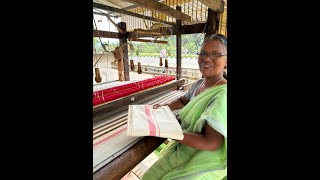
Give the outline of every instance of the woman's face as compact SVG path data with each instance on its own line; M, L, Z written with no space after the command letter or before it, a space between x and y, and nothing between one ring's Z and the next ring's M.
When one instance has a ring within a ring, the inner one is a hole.
M202 47L198 59L199 68L204 77L212 77L216 76L223 75L224 68L227 62L227 53L225 48L223 44L218 40L213 39L215 40L210 40L206 42L205 43Z

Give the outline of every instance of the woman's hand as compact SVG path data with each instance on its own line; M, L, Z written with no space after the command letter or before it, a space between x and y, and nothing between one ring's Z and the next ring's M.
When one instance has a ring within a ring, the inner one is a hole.
M167 104L154 104L153 107L153 109L156 109L162 106L165 106Z
M179 143L195 148L202 150L214 151L218 149L224 142L224 136L222 135L207 124L205 126L204 134L192 133L184 133L183 132L184 136L183 140L177 140Z
M153 108L156 109L162 106L167 106L165 105L170 106L168 107L172 110L175 110L183 108L189 101L188 99L187 99L183 96L180 97L168 103L164 104L157 104L153 105Z

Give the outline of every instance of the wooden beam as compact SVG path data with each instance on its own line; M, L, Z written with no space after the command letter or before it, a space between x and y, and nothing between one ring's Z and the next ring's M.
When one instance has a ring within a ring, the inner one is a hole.
M215 34L217 29L217 15L218 13L213 11L212 9L208 9L208 15L206 24L206 28L205 33L206 31L205 37L207 37L212 34Z
M186 4L193 1L194 0L182 0L184 1L180 0L181 1L177 0L162 0L161 2L166 5L168 6L170 5L171 7L175 7L177 5L181 6L181 7L186 5L183 4ZM126 8L122 8L126 10L132 9L136 9L135 10L136 13L140 13L144 11L139 5L133 5ZM159 0L154 0L157 1L161 1ZM149 11L151 11L150 9Z
M160 12L169 16L180 20L183 21L191 22L191 18L190 16L186 14L176 10L162 3L156 2L158 1L150 0L124 0L134 4L139 5L143 7L147 8L151 10Z
M128 10L140 7L139 5L133 5L129 6L121 9L125 10Z
M133 5L129 6L121 9L128 10L140 7L139 5ZM155 1L159 1L161 0L157 0Z
M128 32L128 38L132 38L147 37L155 37L171 35L171 32L169 27L160 27L162 28L152 29L148 30L136 29L132 32ZM172 28L171 29L172 31Z
M124 14L139 18L144 19L155 21L159 22L159 20L155 18L149 16L145 16L140 14L135 13L121 9L120 9L113 7L101 4L100 4L93 2L93 7L96 8L108 11L115 12L122 14ZM176 24L169 22L161 20L160 21L161 23L166 24L173 26Z
M134 29L133 33L134 32L138 34L143 34L158 35L162 35L161 28L157 28L157 29L148 30L138 29Z
M143 30L137 29L132 32L128 32L128 38L132 38L147 37L153 37L171 35L175 35L177 34L177 30L176 26L175 26L171 28L167 27L160 28L148 30ZM205 30L206 26L205 23L198 23L200 24L187 25L181 26L182 35L183 34L188 34L201 33Z
M93 0L93 2L94 2L102 4L113 7L118 8L122 8L123 6L122 4L122 6L118 3L116 3L112 0L111 1L107 0Z
M167 139L163 138L155 137L147 136L149 137L145 137L122 154L100 169L96 171L93 175L93 180L116 180L120 179L124 176L137 165L146 157L151 153Z
M163 44L167 44L168 42L167 41L155 40L142 39L136 38L130 38L127 40L131 41L144 42L158 43Z
M116 25L119 26L124 33L121 33L120 36L119 40L120 42L120 47L121 45L124 51L124 57L123 61L124 69L124 80L126 81L130 81L129 70L129 62L127 41L126 27L126 23L124 22L120 22Z
M224 9L224 1L222 0L198 0L202 3L214 11L219 13L223 13Z
M111 17L118 18L120 16L116 16L104 13L100 12L93 12L93 14L102 15L109 15Z
M120 34L116 32L104 31L97 30L93 30L93 37L109 38L114 38L119 39L120 35Z
M128 10L133 10L133 8L135 13L139 13L139 14L144 12L142 11L146 11L142 8L140 7L142 6L138 5L134 4L134 5L129 6L125 8L123 8L121 9ZM166 4L166 1L164 1L162 0L162 1L165 5L168 5L168 3ZM170 5L173 6L172 2ZM157 1L161 1L159 0L154 0ZM152 11L150 10L148 9L148 11ZM188 0L190 1L192 0Z

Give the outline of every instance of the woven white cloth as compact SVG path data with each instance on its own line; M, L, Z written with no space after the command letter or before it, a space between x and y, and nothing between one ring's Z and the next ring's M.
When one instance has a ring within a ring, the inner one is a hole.
M153 136L181 140L183 139L183 132L181 127L178 121L173 113L168 106L162 106L154 110L152 105L129 105L128 114L128 121L127 136Z

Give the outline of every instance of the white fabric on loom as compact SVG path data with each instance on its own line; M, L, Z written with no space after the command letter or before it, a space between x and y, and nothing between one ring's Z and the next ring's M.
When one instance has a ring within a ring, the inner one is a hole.
M182 140L183 138L183 132L181 127L178 121L173 113L168 106L162 106L154 110L152 105L129 105L128 114L128 121L127 136L152 136Z

